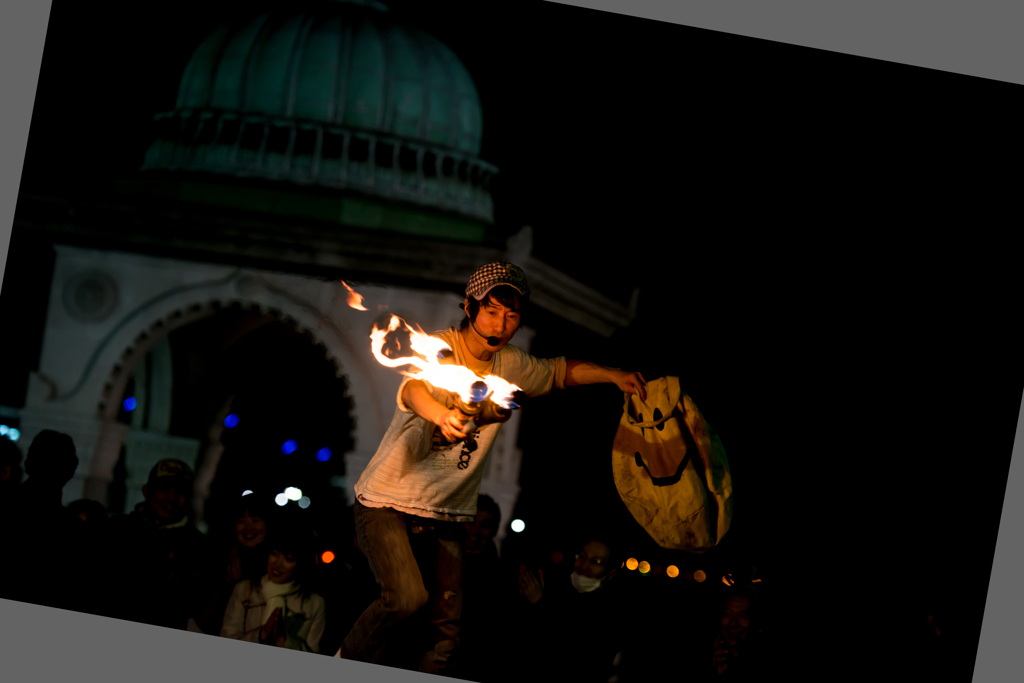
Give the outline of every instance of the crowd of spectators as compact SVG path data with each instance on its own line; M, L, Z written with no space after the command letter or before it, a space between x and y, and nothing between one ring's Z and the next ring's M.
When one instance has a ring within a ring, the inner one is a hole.
M322 544L299 510L285 511L260 491L237 496L224 524L201 533L190 517L193 473L181 460L162 460L154 466L143 489L144 500L128 513L109 514L99 502L82 499L63 506L61 496L78 463L74 443L64 434L45 430L33 440L22 467L20 449L0 438L0 539L6 560L0 564L0 597L316 654L334 656L352 624L380 592L361 552L349 509L337 519L343 540L330 581L324 581ZM765 635L772 630L758 588L748 581L707 587L703 600L671 601L666 595L637 590L639 573L627 566L630 552L622 537L603 529L564 529L576 539L575 556L557 557L543 566L514 553L500 554L495 539L503 521L497 503L481 494L475 521L464 525L461 638L455 677L476 681L558 680L585 683L628 683L647 679L653 667L671 666L680 676L705 683L765 679L769 674ZM432 617L425 613L414 618L380 663L414 670ZM660 609L671 614L668 629L648 633L643 619ZM917 645L922 653L936 649L941 630L930 625Z

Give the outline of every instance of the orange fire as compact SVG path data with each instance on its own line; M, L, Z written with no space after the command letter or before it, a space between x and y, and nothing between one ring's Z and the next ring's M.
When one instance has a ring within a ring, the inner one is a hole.
M481 378L468 368L458 365L442 363L440 353L452 350L444 341L427 335L421 330L414 330L399 317L392 315L386 328L380 328L375 324L370 336L372 353L378 362L387 367L396 368L412 366L411 370L400 371L406 376L427 381L433 386L456 393L467 403L471 402L471 386L482 379L487 386L489 399L503 408L509 409L513 407L512 396L520 388L499 377L491 375ZM409 333L411 354L393 358L384 355L383 349L387 336L396 333Z
M342 280L341 282L349 292L347 303L351 308L362 311L366 311L369 310L362 305L363 297L352 289L347 283Z

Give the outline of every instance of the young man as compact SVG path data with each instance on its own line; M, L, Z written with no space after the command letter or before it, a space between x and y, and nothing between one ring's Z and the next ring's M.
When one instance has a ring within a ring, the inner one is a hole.
M461 609L462 523L474 520L484 461L502 425L489 424L468 435L463 432L463 421L450 393L421 380L406 378L398 391L398 408L379 448L355 485L355 524L360 545L381 588L381 596L358 618L336 656L360 661L379 662L393 628L426 606L431 597L436 646L420 659L419 671L450 675L448 661L458 643ZM509 344L518 329L530 295L524 271L510 263L490 263L479 268L469 280L463 305L466 315L460 329L451 328L433 334L451 346L454 362L467 367L482 377L492 373L521 388L528 397L539 396L569 386L610 382L624 391L646 397L645 383L640 374L562 358L538 359Z

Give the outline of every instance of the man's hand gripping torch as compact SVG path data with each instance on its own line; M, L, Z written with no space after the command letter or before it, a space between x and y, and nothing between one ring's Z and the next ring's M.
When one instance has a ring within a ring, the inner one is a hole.
M477 381L470 387L470 402L464 402L459 395L455 395L456 410L460 413L463 433L468 436L484 425L495 423L503 423L511 417L513 408L505 408L491 400L487 385L482 381Z

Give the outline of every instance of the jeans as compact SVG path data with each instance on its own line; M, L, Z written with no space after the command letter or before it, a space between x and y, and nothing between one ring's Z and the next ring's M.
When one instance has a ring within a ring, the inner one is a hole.
M364 611L342 643L341 656L347 659L375 663L379 661L389 638L403 622L430 605L430 619L435 647L424 655L419 670L440 674L458 643L462 602L462 524L412 516L389 508L370 508L356 501L354 510L355 526L360 547L381 590L381 596Z

